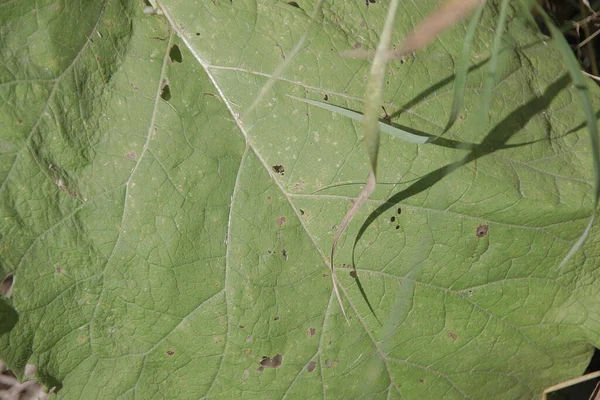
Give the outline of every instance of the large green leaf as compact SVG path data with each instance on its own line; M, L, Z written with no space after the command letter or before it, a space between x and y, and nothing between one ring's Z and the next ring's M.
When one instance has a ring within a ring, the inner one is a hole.
M433 144L415 145L383 135L379 159L379 187L339 243L337 274L350 325L346 324L333 294L326 255L337 223L347 211L370 167L357 123L332 112L294 101L290 94L360 111L369 61L340 58L339 51L355 47L374 49L386 12L386 2L328 0L312 25L313 2L163 0L156 15L141 1L34 1L0 3L0 277L14 273L12 296L1 301L0 357L18 372L28 363L36 364L39 378L65 399L244 398L533 398L546 386L582 373L600 339L599 231L594 226L584 246L559 272L556 268L585 227L593 208L591 157L581 112L558 53L510 13L506 40L515 46L502 52L486 131L476 118L485 77L497 12L493 3L486 8L476 38L462 117L453 130ZM393 122L409 130L435 135L442 131L452 102L453 66L467 28L466 22L421 53L390 65L384 96L387 111L400 116ZM308 29L307 42L270 92L242 122L241 117L269 77ZM394 38L395 44L436 4L403 1ZM359 281L349 275L354 261ZM280 368L272 359L282 355Z

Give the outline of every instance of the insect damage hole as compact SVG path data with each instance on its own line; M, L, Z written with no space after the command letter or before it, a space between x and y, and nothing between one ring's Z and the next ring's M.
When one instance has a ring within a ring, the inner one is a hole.
M172 63L173 62L182 63L182 54L178 45L174 44L171 48L169 52L169 56Z
M476 236L479 238L481 238L487 235L489 230L489 226L487 225L481 225L477 227L476 232Z
M272 168L274 172L275 172L281 175L282 176L284 176L285 170L285 168L281 165L274 165Z
M6 275L1 284L0 285L0 294L4 297L9 297L12 295L12 291L14 280L14 276L11 272L10 274Z
M282 364L283 357L279 353L272 358L263 355L262 359L259 364L258 371L262 371L267 368L272 368L276 369L280 367Z
M168 101L171 99L171 94L170 87L168 83L164 83L161 91L161 95L160 95L163 100Z

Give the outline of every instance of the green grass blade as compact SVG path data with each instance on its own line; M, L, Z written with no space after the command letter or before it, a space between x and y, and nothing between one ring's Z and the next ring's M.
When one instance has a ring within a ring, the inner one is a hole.
M592 153L594 173L595 177L594 182L594 205L593 212L587 226L582 234L559 265L558 269L561 269L579 249L585 241L596 217L597 208L600 198L600 151L596 119L586 79L581 71L579 63L561 32L553 23L541 7L537 6L538 10L543 17L546 25L551 33L554 43L562 56L571 77L572 81L586 118Z
M422 144L430 142L433 138L424 136L417 135L377 120L379 131L400 139L411 143ZM330 104L308 99L296 97L291 95L286 95L290 98L336 113L360 122L363 122L364 118L363 114L344 108Z
M293 60L303 47L309 32L316 22L322 7L325 0L319 0L316 5L310 21L305 31L290 53L288 54L286 58L275 70L261 89L251 104L245 112L242 118L242 121L246 121L251 113L270 90L278 79L282 76Z
M437 137L439 137L446 133L454 124L458 118L461 109L462 109L468 71L470 64L470 59L471 49L476 30L482 15L483 9L486 3L482 2L477 8L469 23L464 40L464 44L458 59L455 75L453 102L448 121L443 132Z
M487 121L489 109L491 105L492 95L498 72L498 60L500 52L501 52L502 40L506 24L508 13L509 0L502 0L498 22L496 28L491 55L489 62L489 68L484 85L484 90L482 98L482 107L479 111L480 113L479 118L481 122L480 126L483 127L487 126Z

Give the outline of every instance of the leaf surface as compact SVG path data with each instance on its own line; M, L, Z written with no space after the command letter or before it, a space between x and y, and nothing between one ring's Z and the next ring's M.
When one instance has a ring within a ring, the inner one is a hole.
M348 227L335 258L340 291L351 321L348 327L333 294L327 257L336 224L349 207L370 167L360 139L360 125L335 113L294 101L289 95L326 102L360 111L369 62L343 58L338 53L349 48L374 49L386 12L385 5L325 1L319 24L311 24L313 2L232 1L160 1L161 14L145 14L142 2L108 0L104 2L10 2L0 5L1 58L0 71L0 275L15 274L11 297L3 300L0 327L0 357L18 372L28 362L36 365L40 379L64 399L238 398L534 398L547 386L582 373L599 341L598 229L593 227L585 244L561 271L555 269L584 229L593 207L591 157L582 114L559 55L509 11L508 33L514 47L501 53L487 131L475 123L485 77L485 67L497 15L493 7L486 8L474 42L472 62L462 113L454 129L433 144L417 145L383 135L379 157L379 185L366 206ZM433 135L443 130L452 101L453 66L468 25L464 22L421 53L390 65L383 98L397 125ZM242 121L241 116L307 29L306 44L268 94ZM397 43L435 5L403 2L393 42ZM370 309L350 272L354 261L358 277L382 327Z

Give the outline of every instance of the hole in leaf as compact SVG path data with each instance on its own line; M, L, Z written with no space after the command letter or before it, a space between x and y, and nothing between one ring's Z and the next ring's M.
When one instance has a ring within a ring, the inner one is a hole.
M400 226L398 225L396 225L395 229L398 230L400 229Z
M328 101L328 96L329 95L325 94L324 99L324 101Z
M290 1L288 2L287 3L287 4L297 8L301 9L300 5L295 1Z
M479 227L478 225L476 232L476 236L479 238L481 238L487 235L489 230L489 226L487 225L480 225Z
M4 296L5 297L9 297L12 295L12 291L14 280L14 276L11 272L3 279L1 284L0 287L0 295Z
M200 36L201 34L198 32L196 32L196 36Z
M356 271L352 270L353 271L349 271L351 272L349 273L351 277L355 279L357 278L357 274Z
M179 46L175 44L171 48L169 52L169 55L171 62L175 62L180 63L182 62L182 54L179 48Z
M397 214L400 215L402 212L401 208L399 207L397 210Z
M393 216L392 218L391 216L391 221L392 223L395 222L396 218Z
M304 215L305 213L303 209L299 209L301 215Z
M306 368L309 373L314 371L316 368L317 363L314 361L312 361L308 363Z
M264 356L260 362L260 366L257 370L262 371L266 368L278 368L281 366L283 358L282 355L278 354L271 359L270 357Z
M274 319L274 321L278 321L279 320L279 316L275 316Z
M161 98L166 101L169 101L171 98L171 93L170 88L168 84L165 84L162 89L161 94Z
M274 172L275 172L283 176L285 172L285 168L281 165L274 165L272 168Z

